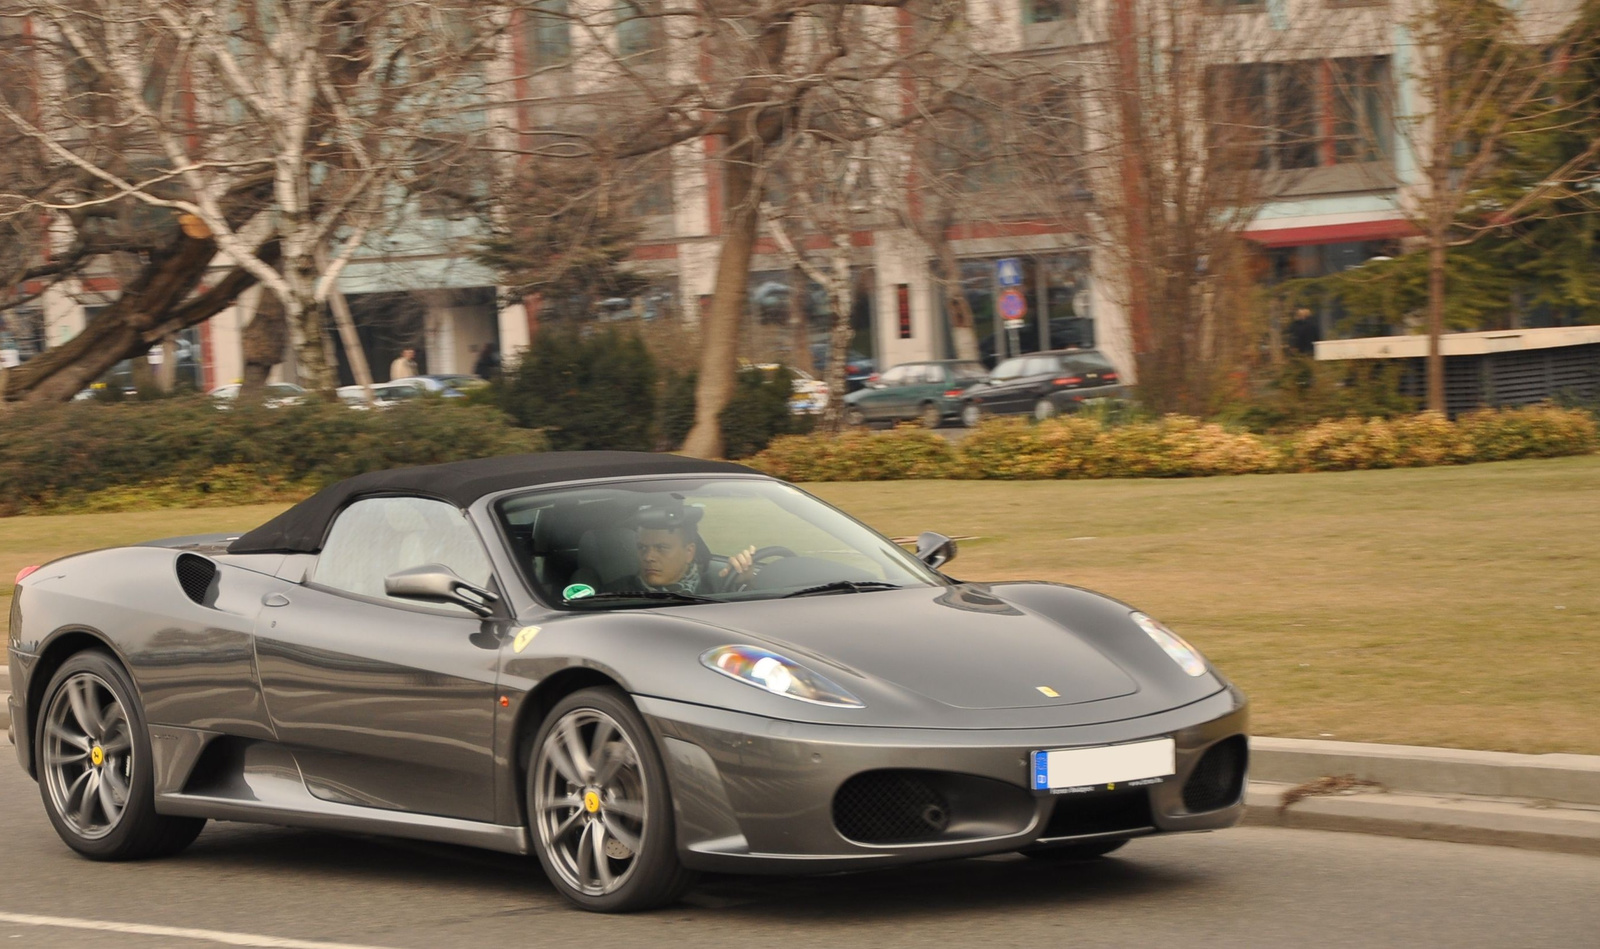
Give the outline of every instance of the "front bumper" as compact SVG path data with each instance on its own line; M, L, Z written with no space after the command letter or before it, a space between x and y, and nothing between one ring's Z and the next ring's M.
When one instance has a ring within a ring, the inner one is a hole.
M673 795L680 857L687 867L718 872L828 872L1013 851L1047 843L1226 828L1242 817L1242 794L1206 811L1192 812L1184 805L1184 787L1207 749L1236 736L1242 750L1248 715L1245 697L1231 687L1185 707L1125 721L1077 727L1001 730L916 729L809 725L643 696L635 699L660 740ZM1126 800L1131 793L1149 816L1139 825L1087 833L1057 808L1094 808L1087 796L1046 794L1030 790L1030 751L1117 743L1171 736L1176 744L1176 776L1162 783L1118 792ZM957 785L992 788L1005 805L984 806L980 793L961 791L982 812L972 820L953 822L951 832L923 842L873 844L847 838L835 825L834 799L841 786L859 774L889 769L945 774Z

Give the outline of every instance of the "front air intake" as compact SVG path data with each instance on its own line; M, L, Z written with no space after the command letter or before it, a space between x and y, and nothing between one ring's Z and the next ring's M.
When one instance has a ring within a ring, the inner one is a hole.
M218 573L215 563L204 557L188 553L178 556L176 563L176 573L177 579L186 596L194 602L203 605L212 605L208 600L214 600L212 587Z
M1235 735L1214 745L1205 752L1184 785L1182 795L1185 808L1192 813L1216 810L1233 805L1239 800L1245 780L1248 754L1245 736Z
M908 770L886 770L863 773L849 780L840 788L833 801L834 822L840 834L849 839L872 844L908 843L938 840L950 824L950 805L945 795L924 775Z

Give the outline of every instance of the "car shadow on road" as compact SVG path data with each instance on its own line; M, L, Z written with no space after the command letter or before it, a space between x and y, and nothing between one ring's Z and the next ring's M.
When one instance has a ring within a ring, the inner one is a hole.
M1107 900L1173 894L1204 882L1207 874L1140 859L1137 843L1121 854L1089 861L1053 863L1009 855L855 873L803 877L706 875L678 906L662 911L738 919L747 915L769 921L777 917L799 921L837 916L891 920L899 916L927 917L931 907L947 913L1046 906L1059 909ZM529 911L539 912L558 898L535 859L442 844L284 829L224 824L207 831L179 860L221 869L283 870L301 876L310 873L344 881L424 886L433 892L458 888L477 897L532 899Z

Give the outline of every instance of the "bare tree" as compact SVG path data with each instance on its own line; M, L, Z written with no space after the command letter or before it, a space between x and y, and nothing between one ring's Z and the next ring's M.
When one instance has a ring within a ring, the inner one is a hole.
M136 206L166 212L186 223L182 237L163 237L136 250L182 256L189 267L162 271L159 296L132 303L128 287L116 305L156 314L166 324L215 257L234 268L229 290L260 282L283 309L302 379L331 398L334 376L326 355L323 311L340 274L373 231L392 224L402 210L407 188L450 151L474 146L453 119L487 101L481 70L505 19L497 7L449 0L394 5L373 0L143 3L132 0L6 0L6 13L26 20L36 35L25 64L36 88L58 92L26 110L0 99L0 125L44 157L55 184L8 191L4 209L14 216L59 215L84 239L83 221L102 208ZM120 356L127 348L87 339L83 346ZM223 307L232 301L212 289L206 299ZM143 335L149 327L125 326L123 335Z

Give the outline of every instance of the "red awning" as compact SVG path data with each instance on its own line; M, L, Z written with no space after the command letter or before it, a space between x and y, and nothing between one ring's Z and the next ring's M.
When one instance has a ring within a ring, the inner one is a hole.
M1242 235L1247 239L1266 247L1281 247L1393 239L1415 236L1420 233L1412 222L1402 219L1385 219L1300 227L1278 228L1261 228L1246 230Z

